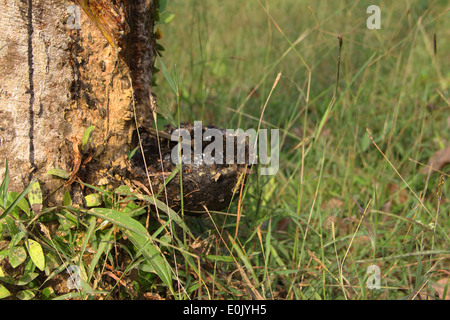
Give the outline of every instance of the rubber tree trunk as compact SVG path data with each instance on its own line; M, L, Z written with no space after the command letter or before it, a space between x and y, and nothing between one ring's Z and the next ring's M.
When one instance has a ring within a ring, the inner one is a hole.
M98 179L98 172L120 163L129 150L133 131L138 126L150 126L152 117L151 88L155 46L153 34L155 3L150 0L79 0L75 1L55 0L11 0L0 2L0 97L0 180L4 177L6 159L8 161L10 173L10 190L22 191L32 179L37 177L46 196L61 186L61 181L46 173L51 169L57 168L73 174L79 165L78 177L89 184ZM91 126L95 127L92 137L91 150L81 150L82 134ZM55 193L51 201L57 201L59 193Z

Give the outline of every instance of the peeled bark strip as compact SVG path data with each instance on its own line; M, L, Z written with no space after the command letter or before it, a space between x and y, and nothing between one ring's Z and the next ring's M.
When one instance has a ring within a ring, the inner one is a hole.
M22 191L33 177L37 177L45 194L49 194L61 185L62 181L45 174L55 167L71 173L77 161L86 161L90 156L88 151L77 154L74 141L80 143L84 132L89 126L95 126L92 143L91 159L84 168L81 163L79 177L90 184L98 178L97 173L111 165L119 163L129 150L135 123L133 109L133 95L136 102L136 116L139 126L150 126L152 118L150 104L151 82L155 48L153 33L154 2L149 0L127 1L110 0L82 1L13 0L0 3L0 23L2 30L0 37L0 118L0 179L4 177L6 159L10 170L10 190ZM83 5L104 10L111 10L105 29L120 32L112 34L112 44L100 26L105 22L105 18L96 19L85 12ZM74 15L78 7L79 16Z

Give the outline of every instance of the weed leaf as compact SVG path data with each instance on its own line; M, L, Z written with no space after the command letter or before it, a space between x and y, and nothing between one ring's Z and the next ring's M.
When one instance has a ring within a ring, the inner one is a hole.
M70 176L70 174L64 170L56 168L52 169L51 169L46 173L49 175L53 175L63 179L68 180Z
M8 207L4 212L0 214L0 220L6 216L14 210L14 209L22 199L30 190L35 181L34 179L27 188L19 194L19 195Z
M95 126L89 126L85 131L83 135L81 148L83 153L85 152L89 149L92 138L93 132L95 128Z
M87 212L99 218L100 218L108 221L120 227L127 237L138 249L147 261L154 269L156 273L169 288L173 292L171 277L171 270L169 265L163 254L162 254L150 235L148 233L144 226L134 219L118 211L112 209L98 208L93 208Z
M10 296L11 296L11 294L1 283L0 286L0 299L6 298Z
M26 260L27 256L25 249L21 246L13 246L9 251L9 257L8 255L9 261L10 263L13 268L15 268L21 264Z
M42 193L39 183L40 182L36 182L32 184L28 197L29 202L34 213L37 214L41 212L42 210L42 204L43 200Z
M45 259L41 245L37 242L29 238L27 242L26 240L26 245L31 259L36 266L36 267L42 271L44 270L45 266Z

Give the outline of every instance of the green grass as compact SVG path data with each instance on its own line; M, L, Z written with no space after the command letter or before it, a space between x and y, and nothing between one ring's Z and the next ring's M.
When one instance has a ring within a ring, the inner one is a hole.
M381 30L367 30L366 25L368 1L309 3L304 1L190 1L174 0L167 4L166 10L175 13L175 19L167 25L158 25L162 33L164 73L158 73L156 92L161 115L159 125L170 119L185 121L199 120L225 128L280 129L280 169L275 176L252 175L240 199L229 206L229 215L214 213L196 219L159 208L160 220L148 212L150 200L121 190L111 191L98 190L104 209L86 210L72 208L69 197L64 207L43 209L39 222L53 221L59 233L50 241L36 225L16 221L29 221L35 213L21 199L21 206L10 210L2 222L3 236L9 246L0 249L0 259L7 257L15 234L24 229L23 237L15 240L15 247L22 247L27 231L40 242L46 257L46 273L23 285L23 297L47 298L81 296L86 299L101 296L116 299L136 299L149 292L170 299L397 299L434 297L434 286L437 281L448 278L450 209L448 166L440 172L420 173L430 156L450 142L448 89L450 74L448 55L449 13L444 1L381 2ZM58 275L67 280L65 269L70 263L81 267L82 290L62 295L42 288ZM367 270L370 265L377 265L381 273L380 289L368 289L366 282L370 276ZM37 271L32 259L25 256L20 272L33 276ZM343 43L339 58L338 36L342 36ZM268 99L279 72L282 76ZM3 277L0 284L19 280ZM437 38L437 54L433 49L433 35ZM11 203L18 194L0 201Z

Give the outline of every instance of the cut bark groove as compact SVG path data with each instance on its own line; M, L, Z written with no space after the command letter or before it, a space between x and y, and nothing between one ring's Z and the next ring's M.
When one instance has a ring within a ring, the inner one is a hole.
M152 129L140 128L140 136L145 158L144 162L140 147L129 162L127 175L131 182L138 181L137 185L148 185L149 177L152 185L153 192L161 196L160 200L168 203L169 207L177 211L181 209L181 194L183 194L183 207L186 212L192 214L205 213L205 207L211 211L219 211L227 208L233 200L239 198L239 193L241 189L241 185L245 183L250 172L250 166L247 162L243 164L237 164L237 153L233 154L233 164L207 164L203 161L196 164L194 150L191 148L191 160L189 164L182 163L177 167L172 158L172 151L176 149L179 142L171 140L172 133L176 128L169 125L165 131L157 132ZM193 141L194 137L193 126L185 122L180 128L188 130ZM245 141L244 153L248 156L248 141ZM223 146L227 143L225 130L223 130ZM237 150L237 139L234 138L233 150ZM210 142L202 141L202 151ZM202 127L202 136L206 129L215 127ZM168 183L169 175L175 173ZM193 148L193 143L189 143L189 147ZM222 156L225 162L226 152ZM134 140L138 146L137 136ZM147 170L144 163L148 165Z

